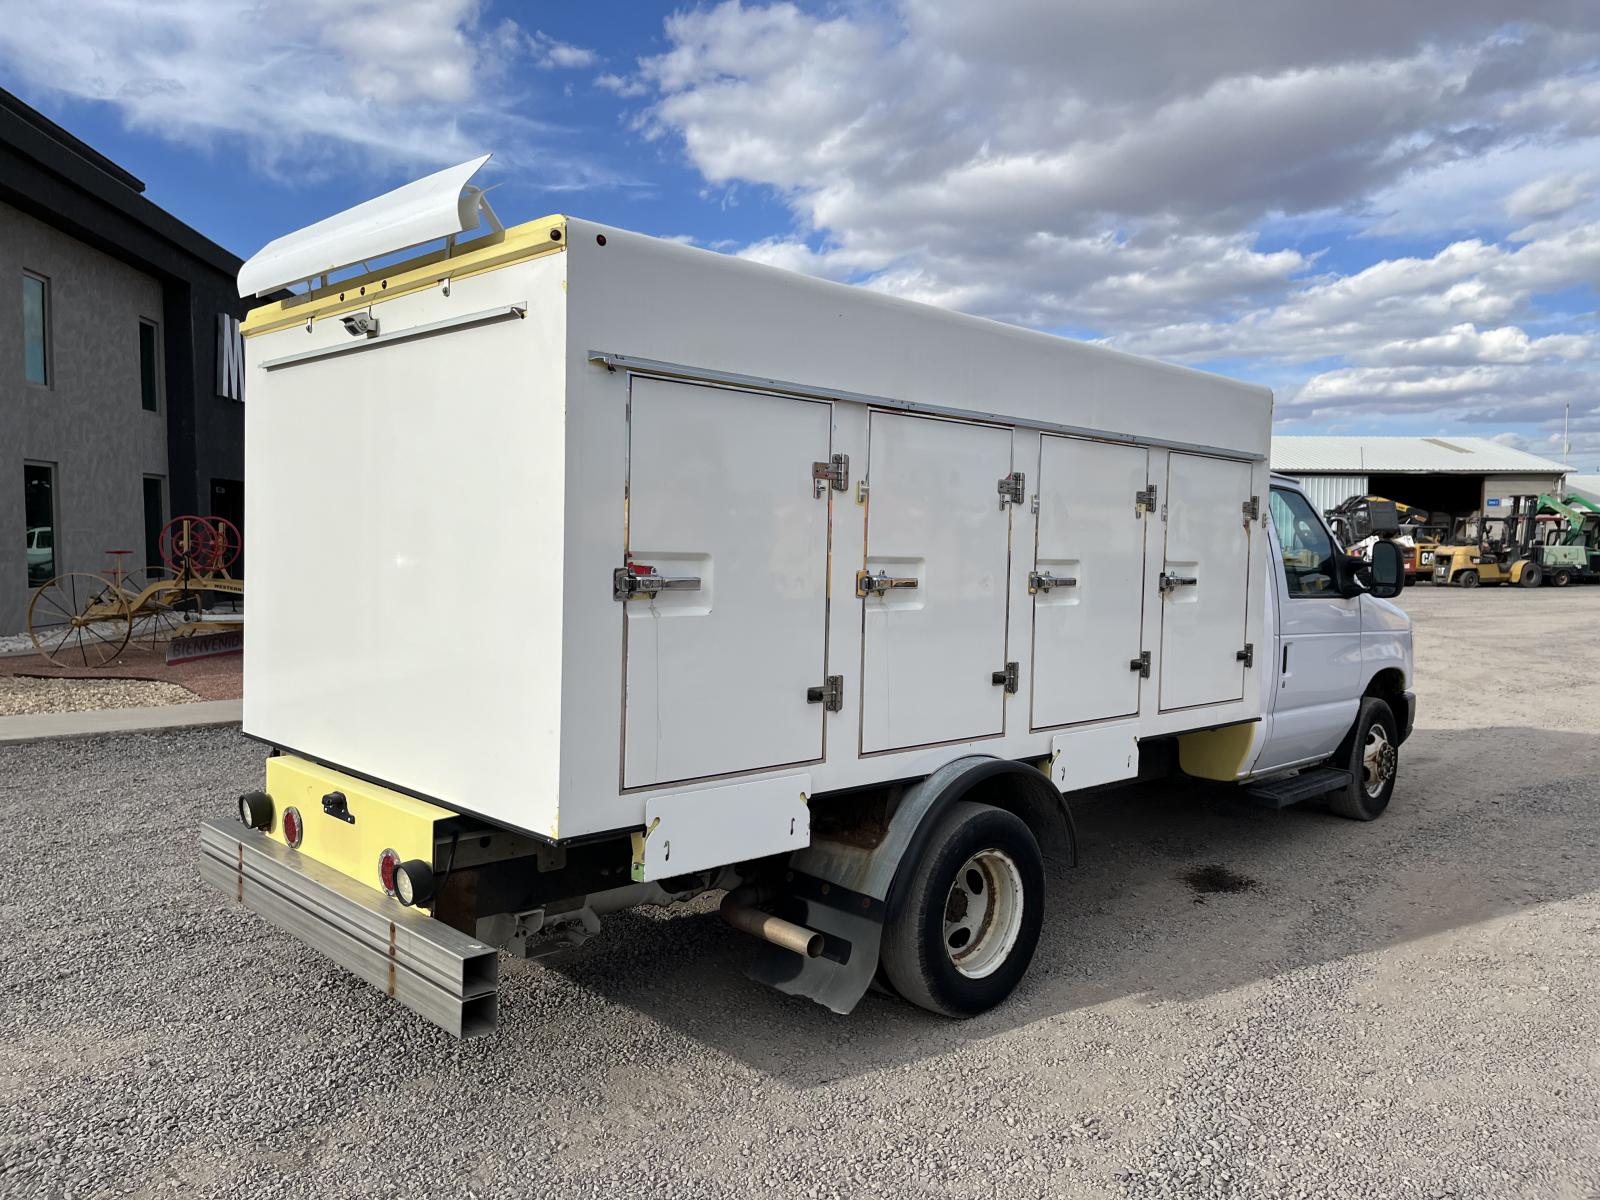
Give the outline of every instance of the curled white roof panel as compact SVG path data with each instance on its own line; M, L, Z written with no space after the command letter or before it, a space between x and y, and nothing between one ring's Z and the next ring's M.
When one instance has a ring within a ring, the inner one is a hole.
M242 265L237 278L240 296L263 295L292 284L426 242L471 231L478 226L478 193L464 191L471 179L492 156L487 154L415 181L270 242Z

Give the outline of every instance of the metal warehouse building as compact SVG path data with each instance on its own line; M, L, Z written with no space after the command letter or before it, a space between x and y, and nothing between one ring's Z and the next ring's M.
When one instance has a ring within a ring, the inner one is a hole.
M1560 492L1566 469L1559 463L1479 437L1408 437L1279 436L1273 439L1271 458L1273 470L1299 480L1318 509L1327 511L1353 495L1377 495L1436 513L1444 512L1458 518L1508 508L1510 496Z

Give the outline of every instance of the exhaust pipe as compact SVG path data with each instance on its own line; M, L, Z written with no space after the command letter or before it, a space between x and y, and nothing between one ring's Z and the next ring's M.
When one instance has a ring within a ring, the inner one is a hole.
M720 912L724 920L734 928L804 957L815 958L821 956L825 939L821 933L757 909L748 903L756 897L754 888L741 888L728 893L721 903Z

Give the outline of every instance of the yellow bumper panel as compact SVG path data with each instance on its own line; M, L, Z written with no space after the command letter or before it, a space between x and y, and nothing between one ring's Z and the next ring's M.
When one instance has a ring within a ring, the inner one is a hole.
M266 760L266 791L273 801L274 820L267 834L278 843L287 845L283 830L283 813L292 806L298 810L304 832L298 852L382 893L379 861L384 850L393 849L402 861L417 859L433 864L436 825L457 815L452 811L293 756L279 755ZM336 792L342 794L349 821L325 811L324 797Z

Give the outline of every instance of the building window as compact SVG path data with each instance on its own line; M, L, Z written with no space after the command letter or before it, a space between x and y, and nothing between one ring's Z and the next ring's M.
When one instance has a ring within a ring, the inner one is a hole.
M155 323L142 319L139 324L139 354L141 399L143 410L151 412L157 412L160 386L158 328Z
M24 336L24 357L25 381L45 387L50 383L49 342L49 327L50 313L48 279L30 272L24 272L22 283L23 294L22 301Z
M28 585L35 588L57 575L57 548L58 544L56 524L55 469L52 464L24 462L26 554Z
M160 534L165 518L165 494L164 479L158 476L145 476L143 480L143 507L146 569L147 573L159 571L162 564L159 543Z

